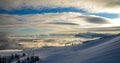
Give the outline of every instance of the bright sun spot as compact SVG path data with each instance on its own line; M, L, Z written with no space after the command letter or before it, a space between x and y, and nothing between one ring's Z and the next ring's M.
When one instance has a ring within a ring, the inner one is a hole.
M119 18L115 19L112 19L111 22L113 26L120 26L120 16L119 14Z

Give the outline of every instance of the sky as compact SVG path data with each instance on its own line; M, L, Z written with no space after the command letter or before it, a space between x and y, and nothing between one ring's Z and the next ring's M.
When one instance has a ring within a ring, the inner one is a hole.
M46 34L59 32L64 31L70 32L68 31L74 31L83 32L84 30L89 31L110 31L120 31L120 0L0 0L0 32L7 32L15 34Z

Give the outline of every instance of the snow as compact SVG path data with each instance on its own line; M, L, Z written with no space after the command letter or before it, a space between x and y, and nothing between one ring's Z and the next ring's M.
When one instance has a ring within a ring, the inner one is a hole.
M22 50L21 53L23 53L23 52L28 54L27 56L32 55L38 56L42 59L39 61L35 63L120 63L120 34L117 35L113 35L113 36L106 37L99 39L90 41L83 44L71 46L61 47L48 47L40 48L36 49L26 50L22 52ZM21 60L25 58L24 56L24 58L21 58ZM17 61L12 62L14 63Z
M14 53L18 53L23 51L24 50L12 49L8 49L6 50L0 50L0 56L8 56Z
M116 36L111 36L107 37L97 40L92 41L84 44L75 46L63 47L51 47L38 49L34 50L35 54L39 56L44 60L42 61L36 62L39 63L120 63L120 35L114 35Z
M13 52L17 51L21 51L23 50L13 49L10 49L6 50L0 50L0 52Z

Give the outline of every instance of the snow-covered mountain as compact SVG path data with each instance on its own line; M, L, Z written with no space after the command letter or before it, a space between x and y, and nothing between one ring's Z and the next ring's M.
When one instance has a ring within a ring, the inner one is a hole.
M114 35L105 37L100 39L90 41L83 44L70 46L62 47L46 47L30 50L28 50L20 52L18 53L25 53L28 54L24 57L19 59L22 60L20 61L24 60L24 58L31 56L29 55L37 56L41 59L40 60L34 63L120 63L120 34L116 35ZM16 61L15 61L11 63L16 63Z
M38 49L31 51L32 52L34 51L34 54L37 55L42 58L42 62L40 61L36 62L39 63L120 63L120 34L118 35L116 35L102 38L98 40L94 40L94 41L79 45L75 46L65 47L51 47Z

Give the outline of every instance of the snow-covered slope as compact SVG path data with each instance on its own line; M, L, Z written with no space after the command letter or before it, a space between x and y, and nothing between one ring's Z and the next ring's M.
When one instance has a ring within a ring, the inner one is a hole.
M83 44L75 46L63 47L51 47L38 49L29 51L27 51L27 53L31 53L32 52L33 54L33 51L35 55L37 55L42 58L42 61L38 61L37 63L120 63L120 35L114 35L116 36L112 36L101 38L103 39L96 40Z

